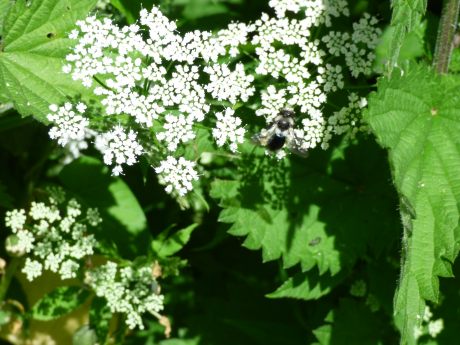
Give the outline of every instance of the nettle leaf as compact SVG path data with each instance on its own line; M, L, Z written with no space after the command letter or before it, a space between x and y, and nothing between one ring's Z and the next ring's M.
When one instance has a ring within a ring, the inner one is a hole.
M335 151L322 152L316 151L307 159L295 159L280 161L266 157L251 157L246 164L258 164L253 171L242 173L237 180L216 180L212 185L211 196L221 200L219 205L223 207L219 217L219 221L232 224L228 233L237 236L245 236L243 246L254 250L261 249L264 262L281 258L286 269L299 264L303 272L308 271L317 266L320 275L334 276L343 270L352 267L358 258L369 248L377 255L393 244L393 236L397 236L398 220L394 207L396 200L392 190L378 182L377 176L381 176L383 180L389 177L382 152L371 143L365 141L358 145L343 146ZM297 298L311 299L328 292L328 288L324 286L322 292L313 292L315 284L310 287L307 283L297 288L293 282L288 282L280 290L289 287L289 294ZM275 294L271 297L282 297L281 293Z
M426 300L437 302L439 298L439 277L452 277L451 266L459 252L460 236L459 218L460 188L460 136L460 78L456 76L438 76L424 66L402 76L393 76L391 80L383 79L379 82L377 93L373 94L369 101L369 110L366 116L381 145L389 150L389 158L393 170L394 182L400 195L400 205L401 217L404 228L403 257L404 261L400 281L395 300L395 315L397 323L403 335L403 343L415 344L413 328L419 324Z
M128 255L139 254L146 251L148 244L147 221L145 215L136 197L126 183L120 178L111 176L107 167L98 160L91 157L83 156L65 167L61 172L59 177L66 189L70 191L89 207L97 207L101 213L103 220L102 226L104 230L99 236L104 236L104 240L111 242L112 240L116 244L119 252Z
M390 72L397 63L401 47L410 33L419 26L425 13L427 4L427 0L393 0L392 5L393 10L392 15L391 26L393 29L389 52L391 52L388 65Z
M10 0L0 0L0 39L3 34L3 25L4 19L12 3L12 1Z
M86 301L89 296L89 291L77 286L62 286L55 289L43 297L31 308L31 317L36 320L47 321L55 319L71 312Z
M152 248L154 252L158 257L163 258L170 256L176 253L182 249L188 242L194 229L199 225L197 224L193 224L189 226L176 232L168 237L169 231L167 230L163 232L156 238L152 242Z
M3 40L0 52L0 89L13 101L16 108L23 116L32 115L41 121L46 122L49 104L61 104L69 97L79 97L88 98L91 92L62 71L62 66L72 41L67 38L68 33L73 29L77 20L85 18L98 0L37 0L33 1L17 0L11 7L4 20L3 33Z
M269 298L291 298L309 300L316 300L329 293L337 284L341 282L344 277L343 273L334 276L326 275L321 276L315 272L308 272L306 273L299 273L288 279L274 292L266 295Z

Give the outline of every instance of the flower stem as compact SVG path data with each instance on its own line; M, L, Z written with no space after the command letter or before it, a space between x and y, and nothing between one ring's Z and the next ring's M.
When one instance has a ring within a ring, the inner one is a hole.
M434 56L433 65L437 73L441 74L443 73L447 73L452 52L454 37L457 27L458 16L459 14L460 0L444 0L442 13L439 25Z
M13 277L17 270L22 260L19 258L12 258L12 259L8 265L7 265L5 273L2 278L0 284L0 302L3 302L7 293L9 287Z

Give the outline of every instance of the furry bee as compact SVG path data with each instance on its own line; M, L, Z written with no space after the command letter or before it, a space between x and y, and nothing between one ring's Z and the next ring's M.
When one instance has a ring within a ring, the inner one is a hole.
M264 147L271 152L276 152L286 146L288 148L293 152L301 156L306 157L307 155L307 151L301 147L299 141L294 132L294 128L295 120L294 121L295 114L292 110L283 108L271 123L259 133L253 136L252 140L256 143Z

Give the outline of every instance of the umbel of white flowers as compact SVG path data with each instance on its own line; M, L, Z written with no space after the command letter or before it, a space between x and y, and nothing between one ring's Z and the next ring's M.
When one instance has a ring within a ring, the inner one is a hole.
M91 208L84 210L76 200L72 199L65 204L60 204L57 199L50 198L48 203L33 201L29 210L17 209L6 212L5 225L14 233L8 237L6 243L7 250L10 254L18 256L26 255L25 265L22 270L30 281L42 275L44 269L60 274L61 279L75 278L82 264L84 258L93 254L96 241L93 235L88 232L89 228L97 226L101 221L98 211Z
M133 329L137 327L143 330L142 314L149 312L160 319L159 313L163 308L163 304L164 296L158 293L157 285L152 273L152 265L146 265L138 268L126 267L120 267L115 263L110 261L105 264L87 272L85 279L86 283L93 288L97 296L105 298L112 313L123 313L126 317L126 322L129 328Z
M62 70L93 91L103 107L102 114L86 114L87 109L82 103L51 106L48 118L52 124L50 136L69 149L74 157L93 140L115 176L123 173L123 166L135 164L141 155L155 158L154 168L167 192L175 196L182 196L193 189L193 184L198 178L197 157L183 156L184 148L193 144L204 121L213 127L210 132L218 148L228 147L232 152L237 152L239 145L245 141L246 129L240 117L241 102L250 105L260 104L256 113L270 123L282 108L296 108L300 114L293 131L302 150L309 150L319 146L325 149L333 135L353 136L359 131L368 130L361 121L361 109L366 103L355 94L349 94L349 105L327 117L323 110L329 96L344 88L344 76L347 72L353 78L370 72L380 31L376 26L378 20L366 14L352 26L352 32L338 32L330 29L334 18L350 15L346 0L270 0L269 5L275 10L275 18L263 13L254 23L233 23L215 33L197 30L180 35L174 22L165 17L157 7L141 11L139 23L118 28L108 17L100 20L93 16L77 22L78 29L72 31L68 36L76 42ZM247 57L248 53L241 50L252 45L254 62L244 66L242 57ZM253 82L264 77L263 88L257 90ZM105 82L105 88L94 82L95 76ZM99 116L94 127L90 116ZM315 34L320 26L322 37ZM285 151L280 151L277 157L282 157Z

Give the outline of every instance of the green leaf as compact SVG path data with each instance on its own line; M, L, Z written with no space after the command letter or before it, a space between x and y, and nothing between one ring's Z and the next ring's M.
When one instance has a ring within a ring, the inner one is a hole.
M401 44L399 55L396 61L398 66L404 68L407 63L411 61L414 62L416 58L420 57L425 53L424 38L428 23L425 19L417 25L414 29L405 36ZM389 26L385 30L375 51L376 57L374 61L374 70L378 73L383 73L394 52L392 46L392 42L396 28Z
M458 76L438 76L426 67L420 67L402 76L394 75L391 80L381 79L378 85L378 92L372 95L369 101L369 110L366 117L380 144L389 150L389 157L393 172L394 182L400 195L400 205L401 217L404 229L403 240L403 264L399 286L395 298L395 318L403 337L402 344L415 344L413 330L420 322L426 299L437 303L439 299L439 277L452 277L451 265L458 254L460 242L460 229L459 225L460 181L458 173L460 166L460 81Z
M313 332L318 340L320 345L347 345L351 344L368 345L372 345L395 344L395 339L392 339L393 334L386 334L387 329L381 319L375 314L370 311L364 304L354 300L348 299L341 299L338 308L333 311L326 319L326 324L314 330Z
M92 301L89 316L89 322L91 327L95 332L100 343L104 343L107 337L109 331L110 321L112 317L112 314L104 298L95 296Z
M291 298L309 300L316 300L329 293L337 284L341 282L344 277L343 274L333 276L327 275L319 276L317 272L308 272L306 273L299 273L290 278L286 281L275 291L267 295L268 298Z
M129 24L135 23L138 17L139 17L139 13L142 8L147 8L145 9L150 10L155 2L154 0L133 1L131 0L110 0L111 4L124 16Z
M3 25L4 19L7 14L12 3L12 1L10 0L0 0L0 40L3 33Z
M17 110L24 116L32 115L41 121L46 122L49 104L56 103L62 103L69 97L83 96L84 99L89 97L90 91L67 75L63 74L62 67L66 55L72 42L66 35L74 28L76 20L85 18L97 0L38 0L34 1L18 0L11 7L4 21L3 46L0 52L0 88L14 103Z
M264 262L282 258L285 269L300 264L302 271L308 271L317 265L320 275L329 272L332 276L338 274L342 269L352 267L358 258L370 247L377 253L392 242L390 233L397 231L398 223L394 209L395 198L392 191L382 187L375 177L388 178L388 169L385 165L383 153L370 143L366 142L360 145L342 147L331 153L317 151L305 160L291 158L291 164L275 161L268 157L250 157L246 163L253 165L252 171L244 172L235 180L217 180L212 183L211 196L220 200L221 212L219 218L221 222L232 224L228 233L237 236L245 236L243 246L253 250L261 249ZM370 158L365 163L362 159L363 155ZM328 167L323 163L330 161Z
M167 237L167 233L170 231L165 231L152 241L152 248L155 253L158 257L163 258L170 256L176 253L182 249L186 245L190 239L191 234L194 229L199 225L197 224L193 224L189 226L176 232L171 236Z
M218 14L222 14L228 12L228 10L226 6L220 2L218 2L211 0L189 0L182 14L186 19L192 20L196 20L201 18L210 16Z
M62 286L55 289L43 297L31 308L31 317L36 320L47 321L55 319L71 312L86 301L89 295L88 291L78 286Z
M393 0L392 5L393 11L392 15L391 26L393 30L389 51L391 52L389 59L388 67L390 72L399 60L400 50L408 35L419 26L426 11L427 0Z
M148 244L147 231L146 233L147 221L145 215L140 205L135 196L126 183L122 179L111 176L107 167L98 160L94 158L84 156L66 166L61 172L59 176L66 189L70 191L86 204L91 207L97 207L104 219L102 226L105 229L101 235L108 241L114 241L117 245L119 252L128 255L138 254L147 249Z

